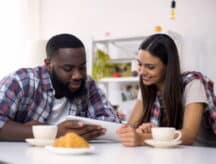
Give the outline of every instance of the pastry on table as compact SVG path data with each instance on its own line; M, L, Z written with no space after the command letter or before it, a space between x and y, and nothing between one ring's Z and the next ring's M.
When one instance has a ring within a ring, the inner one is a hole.
M73 132L72 132L65 134L66 135L60 137L54 141L53 146L56 147L71 148L88 148L89 146L88 142L82 137L77 134Z

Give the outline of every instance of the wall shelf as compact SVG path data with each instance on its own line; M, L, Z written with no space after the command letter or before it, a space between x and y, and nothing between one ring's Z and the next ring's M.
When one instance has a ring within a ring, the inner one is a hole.
M110 83L114 82L125 83L138 82L139 80L139 78L137 77L119 77L115 78L103 78L97 82L104 83Z
M121 112L126 113L130 113L127 111L131 110L136 100L135 96L131 97L132 93L135 93L134 90L136 90L136 95L137 95L139 87L139 77L127 77L132 75L132 72L136 71L137 69L136 59L138 55L139 46L147 37L154 33L146 33L146 35L136 36L122 37L114 38L108 37L110 38L100 38L92 40L92 66L94 61L98 61L95 57L97 50L101 49L104 53L109 55L111 64L127 64L127 63L131 64L131 74L127 75L122 75L119 77L111 77L115 75L111 75L110 77L102 77L98 82L99 86L106 94L108 98L113 105L118 105ZM163 32L163 33L169 34L176 42L181 54L182 44L181 36L176 33L171 31ZM101 70L98 69L99 75ZM125 100L125 96L127 97Z
M127 76L122 75L122 77L106 77L102 78L97 82L99 83L101 88L103 88L105 92L112 104L121 106L123 102L122 94L126 92L126 88L131 85L134 89L139 83L139 77L127 77L133 74L131 73L136 70L136 66L135 62L138 55L138 48L141 42L146 39L148 35L145 36L132 36L126 37L110 38L96 39L92 41L92 61L93 61L97 60L94 58L97 50L99 49L103 51L110 56L110 60L109 62L113 64L127 64L127 62L130 66L130 70L131 74Z

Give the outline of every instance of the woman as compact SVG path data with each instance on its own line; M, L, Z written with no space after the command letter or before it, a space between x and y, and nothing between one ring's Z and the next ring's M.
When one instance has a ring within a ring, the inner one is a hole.
M216 146L216 102L213 91L213 84L199 72L189 72L181 74L179 59L177 48L173 40L167 34L156 34L151 36L140 45L138 59L137 58L138 66L138 70L140 78L140 92L134 108L127 125L122 126L118 131L119 138L123 145L128 146L135 146L144 145L144 140L152 138L151 133L151 126L157 126L174 127L182 132L182 144L196 144L210 146Z

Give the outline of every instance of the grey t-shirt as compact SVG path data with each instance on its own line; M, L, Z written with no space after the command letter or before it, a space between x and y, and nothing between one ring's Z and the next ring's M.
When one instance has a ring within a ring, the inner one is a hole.
M193 80L189 83L186 85L183 96L183 103L186 107L188 104L195 103L203 103L207 104L208 103L207 98L204 87L201 81L196 79L194 80ZM198 134L194 143L194 145L205 146L216 146L216 136L210 128L207 123L208 120L207 119L205 115L203 114L200 127L198 133Z
M194 103L203 103L207 104L208 103L207 98L204 87L201 81L197 79L194 79L186 85L183 95L183 99L182 100L185 107L189 104ZM206 124L208 118L203 114L201 124L199 129L198 134L195 140L194 145L205 146L216 146L216 136L207 124L207 122ZM142 101L141 92L139 89L138 95L138 99Z

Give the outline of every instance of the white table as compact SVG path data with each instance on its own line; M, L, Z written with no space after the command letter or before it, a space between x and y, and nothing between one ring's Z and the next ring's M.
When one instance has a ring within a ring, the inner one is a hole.
M95 149L95 153L91 154L83 155L58 155L48 152L46 149L38 147L30 147L27 143L17 142L0 142L0 161L4 161L11 164L141 164L139 163L148 164L201 164L205 163L212 164L216 164L216 148L211 148L187 146L180 146L176 148L171 148L167 149L147 147L147 146L131 148L122 146L121 144L115 143L94 143Z

